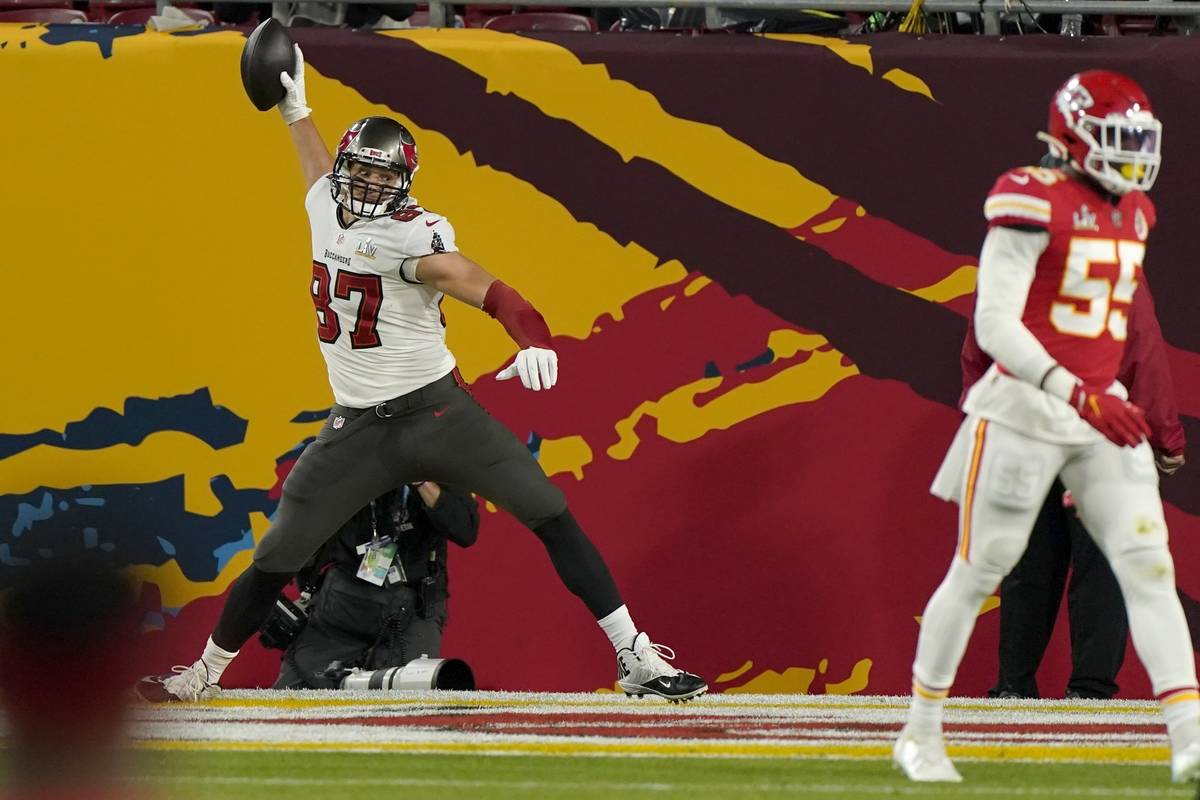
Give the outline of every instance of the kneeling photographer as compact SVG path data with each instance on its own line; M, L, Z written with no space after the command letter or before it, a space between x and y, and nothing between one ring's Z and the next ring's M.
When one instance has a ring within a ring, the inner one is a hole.
M338 688L340 679L336 674L323 675L332 662L368 670L402 666L424 654L436 659L440 652L442 633L447 617L448 579L446 564L448 540L464 548L476 542L480 518L474 497L458 489L423 481L383 494L353 516L295 578L302 595L295 603L282 596L261 631L263 645L286 650L275 689Z

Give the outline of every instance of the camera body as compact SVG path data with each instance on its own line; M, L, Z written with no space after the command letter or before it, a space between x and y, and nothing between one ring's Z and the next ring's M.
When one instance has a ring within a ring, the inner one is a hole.
M260 629L260 640L264 647L273 649L286 650L301 632L308 621L308 607L312 597L307 593L302 593L296 602L282 595L276 600L276 604Z

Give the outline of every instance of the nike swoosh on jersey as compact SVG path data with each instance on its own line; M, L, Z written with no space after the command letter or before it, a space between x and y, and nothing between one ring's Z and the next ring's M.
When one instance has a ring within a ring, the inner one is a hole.
M1020 185L1028 185L1031 176L1026 175L1021 176L1015 175L1011 175L1010 178L1013 182L1017 183Z
M436 223L441 221L440 219L430 222L426 222L424 223L426 227L431 227L436 224Z

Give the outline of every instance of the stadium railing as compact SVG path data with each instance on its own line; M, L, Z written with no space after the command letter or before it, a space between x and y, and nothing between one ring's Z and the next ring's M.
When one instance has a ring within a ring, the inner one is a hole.
M1019 14L1168 16L1173 17L1200 17L1200 2L1194 0L1014 0L924 0L920 7L928 14L970 13L983 15L986 33L998 33L1003 16ZM831 12L907 12L914 8L914 0L719 0L570 0L519 0L469 0L472 6L520 7L524 9L576 7L583 8L628 8L633 7L678 8L703 7L710 27L719 27L718 9L795 11L812 10ZM452 25L455 4L444 0L428 0L430 27L446 27ZM323 0L343 4L376 4L380 0ZM170 4L169 0L155 0L158 10ZM264 0L229 0L233 2L259 3Z

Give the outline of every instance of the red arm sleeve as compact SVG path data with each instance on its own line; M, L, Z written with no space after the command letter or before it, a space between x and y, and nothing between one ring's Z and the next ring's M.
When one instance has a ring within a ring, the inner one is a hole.
M1153 299L1143 278L1143 283L1135 293L1125 351L1118 378L1128 388L1131 401L1141 407L1152 430L1151 443L1155 449L1174 455L1182 453L1185 445L1184 431L1180 422L1161 329L1157 320Z
M551 348L551 333L542 315L516 291L501 281L497 280L491 284L486 293L482 308L488 314L499 321L513 340L523 349L530 347Z
M980 379L991 365L992 360L980 347L975 337L972 317L968 319L968 327L961 351L960 360L962 372L962 391L959 404L961 406L969 389Z

